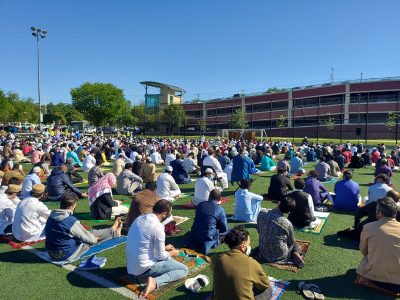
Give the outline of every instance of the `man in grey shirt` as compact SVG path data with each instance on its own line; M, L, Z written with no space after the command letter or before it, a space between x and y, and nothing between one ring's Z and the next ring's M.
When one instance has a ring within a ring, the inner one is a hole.
M126 165L125 163L125 170L118 176L117 181L117 193L123 195L133 195L135 190L140 189L141 189L143 181L143 179L137 175L132 171L133 166L131 163L127 163Z

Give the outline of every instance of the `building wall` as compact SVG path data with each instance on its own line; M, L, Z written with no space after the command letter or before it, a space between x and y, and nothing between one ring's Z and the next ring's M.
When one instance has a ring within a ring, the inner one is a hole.
M346 83L330 86L322 86L314 88L294 88L287 92L241 97L183 105L190 117L188 123L195 127L201 117L206 120L209 133L215 133L218 128L230 128L231 114L236 108L244 108L247 113L247 117L250 127L264 129L273 135L302 136L306 134L311 137L325 136L348 138L355 136L356 128L360 126L364 139L366 134L368 138L395 138L395 129L388 130L385 124L388 113L395 112L400 112L400 80L390 80L388 81L380 81L356 83ZM327 130L324 125L325 120L330 117L334 118L336 123L334 130ZM285 116L287 124L286 128L276 128L276 122L281 116Z

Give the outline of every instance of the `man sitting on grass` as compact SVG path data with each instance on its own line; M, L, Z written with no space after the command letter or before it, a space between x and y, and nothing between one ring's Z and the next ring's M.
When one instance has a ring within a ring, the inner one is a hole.
M235 208L234 219L238 221L247 222L256 222L258 214L261 208L261 201L263 200L263 196L250 192L251 185L253 181L244 179L240 181L240 189L235 192Z
M12 229L13 234L16 239L23 242L33 242L44 239L45 235L44 233L44 229L47 219L51 212L41 201L45 192L45 186L42 184L34 184L30 193L30 197L26 198L18 204L15 214Z
M364 257L357 270L357 274L370 280L379 287L398 293L400 292L400 253L399 249L400 241L400 223L396 221L397 207L395 201L389 197L384 197L377 201L376 213L377 221L365 225L361 234L360 243L360 250Z
M221 205L220 207L221 195L221 191L215 189L210 192L208 201L199 203L196 209L196 213L187 244L188 248L198 248L207 255L212 248L216 248L221 242L221 235L226 233L228 229L227 219L225 211Z
M217 254L212 256L211 264L211 268L213 272L213 295L208 299L219 300L223 300L227 299L231 300L252 299L270 299L272 294L272 290L269 279L258 262L249 256L251 251L249 232L245 230L243 226L237 226L229 231L225 237L225 243L229 246L230 250L226 252Z
M360 189L358 183L352 180L353 175L351 170L346 170L343 174L343 180L336 183L334 188L335 194L333 201L333 208L337 210L350 211L356 211L358 207L358 204L361 198L360 195Z
M291 262L295 264L300 268L303 268L304 264L303 256L294 236L294 231L293 226L289 220L283 215L286 213L290 213L294 209L296 204L294 199L287 197L280 200L279 204L275 209L268 211L263 210L259 213L257 221L257 228L259 235L259 257L261 261L272 263L284 263Z
M13 184L9 184L4 194L0 194L0 235L9 234L12 232L12 225L14 221L14 217L17 206L21 200L17 196L21 189L20 185Z
M179 255L179 250L175 249L171 244L165 246L165 235L163 222L171 216L172 208L172 204L167 200L159 200L154 206L152 213L148 213L140 216L135 220L129 230L126 246L127 269L128 273L135 276L141 282L147 282L147 286L142 292L140 296L145 297L154 290L162 286L185 277L188 273L188 267L172 258Z
M103 229L87 231L80 223L78 219L73 214L76 208L78 199L76 195L70 191L64 193L60 199L60 209L56 209L52 211L50 216L47 221L45 228L46 241L45 243L47 251L50 257L56 260L62 260L73 261L89 250L90 246L102 241L121 236L122 223L119 218L116 219L112 227Z

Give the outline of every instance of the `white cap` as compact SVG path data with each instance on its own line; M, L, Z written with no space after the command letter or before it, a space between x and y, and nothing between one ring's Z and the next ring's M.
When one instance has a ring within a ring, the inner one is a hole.
M174 169L170 166L166 166L165 169L165 171L172 172L173 170Z
M32 172L35 173L39 173L41 169L39 169L41 168L37 166L33 168Z
M142 160L142 156L141 155L137 155L136 158L138 160Z
M207 168L204 173L206 174L209 173L214 173L212 169L211 168Z

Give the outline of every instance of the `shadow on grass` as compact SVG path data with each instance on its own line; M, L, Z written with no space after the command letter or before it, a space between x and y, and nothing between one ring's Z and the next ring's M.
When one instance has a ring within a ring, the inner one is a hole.
M359 243L356 241L349 238L342 238L338 236L335 234L330 234L332 235L327 235L323 237L324 244L327 246L341 248L351 249L358 250L359 248Z
M48 263L43 260L36 256L36 255L25 250L15 250L13 251L0 253L0 262L5 263L28 264L46 263Z
M93 273L104 278L105 278L114 283L116 288L120 287L120 285L117 281L118 277L127 274L126 267L117 267L119 268L109 269L101 269L91 272ZM66 278L68 282L72 285L76 287L85 288L106 288L105 286L99 285L92 281L88 280L82 280L82 277L73 272L71 272L67 274Z
M355 269L350 269L344 274L337 276L327 277L315 279L305 282L308 283L313 283L319 286L325 296L334 299L392 299L394 298L378 293L374 292L368 289L356 286L353 283L356 277ZM301 280L291 280L291 282L287 289L289 291L298 291L298 285Z

